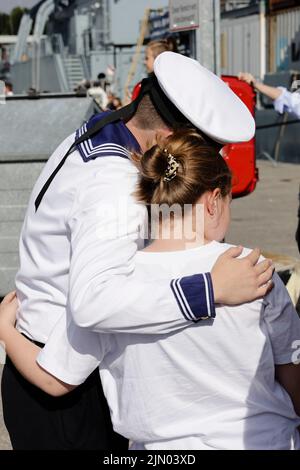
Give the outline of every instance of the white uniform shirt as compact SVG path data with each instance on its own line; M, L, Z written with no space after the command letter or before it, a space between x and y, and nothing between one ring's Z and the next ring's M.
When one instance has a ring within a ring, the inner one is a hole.
M32 192L20 239L20 269L16 278L17 293L20 304L17 328L29 338L44 343L60 317L68 311L78 325L99 331L146 331L154 333L161 331L171 331L190 321L195 321L202 315L214 315L213 298L206 295L212 288L201 274L182 281L185 306L181 306L177 294L172 292L170 279L163 282L133 279L134 257L146 218L146 209L136 203L132 195L136 187L138 171L129 159L130 154L127 148L138 150L138 143L122 122L114 125L108 125L93 139L83 143L69 157L52 182L36 212L34 203L41 189L74 141L74 135L67 138L50 157ZM80 136L105 114L96 116L76 132ZM151 306L151 315L146 316L143 307L144 302Z
M299 448L298 442L292 443L292 436L297 434L296 428L300 423L288 394L274 379L274 364L284 364L292 362L292 355L295 351L293 342L300 339L300 322L285 288L276 274L275 287L265 299L234 307L218 306L216 319L189 325L174 334L151 335L143 334L96 334L77 328L72 324L66 329L63 321L38 357L39 364L55 376L68 383L80 384L100 361L101 380L111 410L114 429L135 442L143 443L146 449L289 449L294 445ZM200 248L177 252L157 253L138 252L136 256L136 267L134 275L140 279L157 280L162 283L170 277L189 276L200 265L203 271L210 270L219 255L227 249L229 245L213 242ZM144 302L143 308L147 316L156 314L152 304Z
M282 114L282 113L286 112L294 114L296 117L300 119L300 93L296 91L294 92L289 92L286 88L282 87L277 87L282 90L282 92L280 96L275 100L274 101L274 107L276 111Z
M93 98L95 99L95 100L101 108L101 109L105 110L107 107L109 101L108 100L107 94L100 85L96 87L89 88L87 94Z

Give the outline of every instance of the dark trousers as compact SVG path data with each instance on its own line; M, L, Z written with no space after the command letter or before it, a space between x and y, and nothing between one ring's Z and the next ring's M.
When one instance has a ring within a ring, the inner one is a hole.
M13 449L18 450L127 450L129 441L113 432L108 406L103 393L98 370L94 371L86 381L69 394L58 398L52 397L38 389L23 378L15 368L8 357L2 375L2 393L4 421L11 439Z

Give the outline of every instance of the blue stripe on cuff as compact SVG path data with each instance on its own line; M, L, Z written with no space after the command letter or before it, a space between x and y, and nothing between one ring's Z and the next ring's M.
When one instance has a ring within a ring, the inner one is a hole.
M173 280L171 283L171 288L181 311L183 315L187 320L195 322L211 317L215 317L215 312L213 288L210 273L198 274Z

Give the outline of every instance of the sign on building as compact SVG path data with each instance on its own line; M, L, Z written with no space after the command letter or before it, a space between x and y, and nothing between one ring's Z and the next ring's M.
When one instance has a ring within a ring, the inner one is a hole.
M180 31L196 29L199 27L199 0L169 0L170 22L170 31Z
M149 34L147 39L152 40L160 39L169 35L169 9L159 9L157 10L153 10L150 12L149 23Z
M295 7L299 6L299 0L269 0L269 5L270 11L272 11L289 8L290 7Z

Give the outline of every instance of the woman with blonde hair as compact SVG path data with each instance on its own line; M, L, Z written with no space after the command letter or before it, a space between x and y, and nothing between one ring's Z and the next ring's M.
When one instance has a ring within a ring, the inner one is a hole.
M164 39L154 40L148 43L145 54L145 58L144 63L148 74L153 72L154 61L159 54L166 51L177 52L177 46L174 38L170 37Z
M154 40L148 43L146 48L145 55L144 64L148 75L152 74L154 70L154 62L157 57L162 53L168 51L177 52L176 39L169 37L165 39ZM139 94L141 89L141 82L139 82L134 86L130 100L135 100Z

